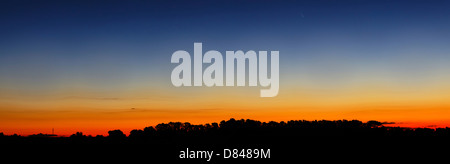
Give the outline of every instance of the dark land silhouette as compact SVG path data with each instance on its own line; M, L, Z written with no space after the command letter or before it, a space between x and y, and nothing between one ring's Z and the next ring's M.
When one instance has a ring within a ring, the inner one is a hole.
M107 136L98 135L96 136L85 135L81 132L77 132L68 137L63 137L50 134L38 134L26 136L14 135L5 135L0 132L0 143L136 143L159 144L173 144L191 142L230 143L261 143L296 142L299 137L324 136L332 136L355 137L361 136L372 137L395 136L450 136L450 128L420 128L388 127L383 124L392 124L373 121L364 122L357 120L334 120L336 121L322 120L309 121L303 120L296 120L277 122L273 121L267 122L261 122L256 120L246 119L237 120L232 118L226 121L224 120L219 123L215 123L199 125L194 125L188 122L183 123L179 122L162 123L155 126L151 126L140 129L135 129L129 132L128 136L120 130L110 130Z
M230 120L201 125L177 122L164 123L139 129L132 130L128 133L118 130L110 130L107 136L91 136L78 132L66 137L44 134L25 136L0 134L0 142L5 152L2 156L16 161L17 154L24 158L47 163L55 157L77 163L117 163L122 161L127 163L258 163L301 163L307 161L321 161L326 160L347 162L352 161L370 161L376 163L380 163L388 161L396 161L401 162L408 161L413 162L419 157L435 157L436 151L444 150L449 144L448 139L450 128L417 128L391 127L383 126L388 123L374 121L363 122L356 120L340 120L332 121L322 120L316 121L294 120L283 122L262 122L248 119ZM180 151L186 151L188 147L191 150L209 150L223 155L224 149L271 149L271 159L227 159L216 156L209 162L204 159L183 159L179 158ZM400 152L407 155L398 155Z

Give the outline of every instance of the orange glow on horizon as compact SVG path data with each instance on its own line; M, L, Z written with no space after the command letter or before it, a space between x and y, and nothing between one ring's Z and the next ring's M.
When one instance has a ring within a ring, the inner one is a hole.
M135 108L125 111L106 112L102 111L53 111L21 113L5 112L1 114L0 128L3 133L9 135L13 134L28 135L40 133L45 133L50 134L52 129L55 128L55 134L63 136L68 136L77 132L82 132L87 135L107 135L108 130L121 129L125 134L134 129L142 129L148 126L154 126L160 123L177 122L189 122L193 124L203 124L207 123L218 122L232 118L239 119L252 119L265 122L270 121L311 120L336 120L345 119L349 120L356 119L363 121L376 120L382 122L395 122L396 124L386 126L417 127L428 127L432 128L441 127L446 127L450 125L450 120L444 117L450 114L447 110L434 109L424 110L351 110L311 111L305 112L300 110L290 109L280 110L276 111L272 110L257 110L243 109L225 110L215 109L177 110L156 110Z
M279 96L272 98L262 98L257 96L260 88L247 87L243 88L236 87L210 88L141 88L115 93L98 93L91 91L78 89L74 92L70 90L63 90L53 94L33 96L24 93L18 94L2 92L0 102L0 132L9 135L13 134L28 135L40 133L50 133L53 127L57 135L68 136L77 132L82 132L87 135L106 135L109 130L120 129L127 135L131 129L142 129L148 126L154 126L160 123L177 122L189 122L195 124L218 122L232 118L239 119L252 119L262 121L319 120L324 119L328 120L355 119L362 121L375 120L382 122L397 122L393 126L412 127L445 127L450 126L450 105L447 94L450 89L442 85L425 88L414 89L379 85L352 85L348 87L326 88L320 88L316 86L299 86L292 84L282 86Z

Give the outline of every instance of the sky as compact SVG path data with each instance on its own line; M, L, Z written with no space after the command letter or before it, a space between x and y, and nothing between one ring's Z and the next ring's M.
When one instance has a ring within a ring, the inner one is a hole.
M69 135L79 131L90 135L107 134L107 130L120 129L127 133L133 129L139 129L165 122L176 121L204 124L234 118L254 119L264 121L357 119L364 121L373 120L395 122L397 126L418 127L450 127L450 9L450 1L348 0L274 1L269 0L231 1L175 0L147 1L140 0L122 1L47 1L5 0L0 3L0 133L26 135L40 133L51 133L52 127L58 135ZM272 98L259 98L260 87L174 87L170 81L171 72L177 65L170 62L172 54L178 50L185 50L192 55L194 42L203 43L203 51L216 50L224 55L226 51L280 51L280 85L279 94Z

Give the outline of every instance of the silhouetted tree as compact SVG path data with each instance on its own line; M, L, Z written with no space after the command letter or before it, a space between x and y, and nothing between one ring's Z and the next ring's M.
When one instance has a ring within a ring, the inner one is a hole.
M366 125L371 128L376 128L382 126L382 123L374 120L371 120L367 122Z
M85 134L84 136L82 132L76 132L76 133L71 135L70 137L73 138L79 138L86 137Z
M142 138L146 135L144 135L144 131L143 130L133 129L135 130L131 130L129 136L127 137L132 138Z
M108 135L110 135L107 137L114 139L121 139L126 138L126 136L122 131L117 129L118 130L114 130L108 131Z

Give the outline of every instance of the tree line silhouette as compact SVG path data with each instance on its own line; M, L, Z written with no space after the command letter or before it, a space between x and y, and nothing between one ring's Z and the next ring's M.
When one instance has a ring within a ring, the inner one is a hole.
M264 122L248 119L242 119L238 120L231 118L231 119L217 123L194 125L188 122L183 123L177 122L162 123L155 126L149 126L142 129L135 129L130 131L128 136L120 130L110 130L107 136L98 135L96 136L85 135L81 132L77 132L67 137L61 137L50 134L37 134L28 136L10 135L5 135L0 132L0 143L18 142L19 143L151 143L156 144L190 142L201 141L219 143L228 143L243 142L247 143L256 142L278 142L283 141L287 142L296 140L298 137L317 136L450 136L450 128L418 128L388 127L383 124L391 124L372 120L365 122L357 120L336 120L332 121L326 120L317 120L313 121L301 120L296 120L276 122L274 121Z

